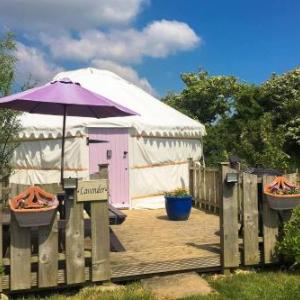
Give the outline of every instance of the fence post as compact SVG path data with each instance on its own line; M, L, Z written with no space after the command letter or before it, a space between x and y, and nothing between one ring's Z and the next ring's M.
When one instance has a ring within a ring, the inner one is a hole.
M192 158L188 158L188 162L189 178L189 190L190 196L191 194L194 198L194 167L193 169L194 163Z
M57 286L58 274L58 214L57 212L50 225L46 226L41 226L38 231L38 255L39 259L38 264L38 287L53 287Z
M278 231L279 222L277 212L271 209L270 208L266 198L265 199L265 195L263 195L263 229L264 251L264 263L270 263L278 261L275 255L275 246L277 241ZM264 188L265 185L270 183L274 180L274 176L263 176L262 187Z
M110 251L109 221L108 205L108 199L104 200L91 202L91 228L92 250L92 281L109 281L111 277L110 261L109 257ZM105 179L108 181L108 165L99 165L99 179ZM107 190L108 188L108 183L107 184Z
M65 204L66 224L65 235L66 257L66 280L67 284L72 284L81 283L85 281L85 267L84 244L84 230L83 207L83 203L77 203L77 179L65 179L64 183L65 195Z
M202 190L201 188L202 192L201 191L202 198L202 202L201 200L202 204L201 206L206 212L207 208L206 206L207 200L207 192L206 194L207 188L207 184L206 186L207 180L207 174L206 169L204 166L202 169L202 182L201 180Z
M14 290L31 289L31 235L30 228L25 228L19 227L18 223L13 214L11 214L10 229L10 288L12 291Z
M195 207L199 208L199 188L200 172L200 164L194 164L195 169L194 170L194 184L195 188L194 193L194 199Z
M223 271L225 274L230 272L230 268L234 268L239 266L240 260L238 238L238 206L237 183L226 183L226 177L228 173L238 173L238 171L229 167L229 166L225 164L221 164L222 172L222 194L220 212L220 224L221 246L221 258Z
M259 242L258 237L259 233L258 224L258 197L257 190L258 192L257 183L257 176L252 174L243 173L243 182L241 194L242 198L242 210L243 218L242 216L243 224L243 239L244 245L243 250L244 254L243 257L245 265L254 265L259 263Z

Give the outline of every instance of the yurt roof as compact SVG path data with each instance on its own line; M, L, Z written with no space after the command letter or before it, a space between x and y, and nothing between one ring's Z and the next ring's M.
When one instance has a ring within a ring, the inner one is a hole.
M85 68L72 71L62 72L55 76L53 80L58 80L64 78L69 78L73 81L79 83L84 87L92 91L108 98L138 113L139 116L122 117L106 118L102 119L71 117L67 117L67 135L75 135L85 132L86 128L97 127L123 127L134 128L138 134L149 136L181 136L200 137L205 135L205 127L201 123L190 118L160 101L156 98L135 85L122 78L110 71L91 68ZM28 137L32 136L39 137L56 137L61 135L62 125L62 116L37 115L24 113L20 119L24 130L20 133L20 137Z

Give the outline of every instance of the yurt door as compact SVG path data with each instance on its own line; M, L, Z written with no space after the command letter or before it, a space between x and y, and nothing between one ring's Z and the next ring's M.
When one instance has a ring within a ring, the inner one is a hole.
M116 207L121 208L129 207L129 181L128 158L128 130L121 128L91 128L89 131L89 162L90 174L97 173L99 164L108 164L109 180L110 203Z

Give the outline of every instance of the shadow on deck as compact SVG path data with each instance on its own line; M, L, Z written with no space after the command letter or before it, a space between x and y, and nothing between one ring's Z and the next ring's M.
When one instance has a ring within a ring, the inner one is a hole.
M189 221L171 221L167 219L164 208L155 210L134 210L126 211L127 217L126 221L121 225L115 225L111 226L112 229L124 248L125 252L111 252L111 256L112 280L122 280L129 277L139 277L154 274L171 272L197 270L201 272L220 269L220 250L219 245L220 241L219 232L219 217L193 208Z

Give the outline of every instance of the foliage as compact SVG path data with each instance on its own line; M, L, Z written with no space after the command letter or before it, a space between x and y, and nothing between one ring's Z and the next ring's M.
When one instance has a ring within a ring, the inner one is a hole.
M166 192L165 195L167 197L180 197L189 196L189 192L184 188L178 188L173 191L171 192Z
M282 255L287 261L295 265L300 265L300 205L294 209L291 217L289 221L284 224L283 232L283 236L282 240L277 243L277 249L278 253Z
M186 86L180 94L170 93L162 100L174 107L205 124L215 122L222 117L224 117L230 111L232 99L232 94L238 87L236 80L233 76L210 76L206 71L201 71L197 73L185 73L180 76Z
M261 87L261 94L260 104L263 108L265 112L270 112L273 116L273 124L277 127L283 128L285 141L283 146L283 150L290 155L293 161L296 161L296 166L300 166L300 160L299 156L300 148L300 94L300 68L298 67L291 71L280 75L273 74L270 79L265 82Z
M15 57L12 53L12 51L16 50L16 44L14 39L14 35L10 32L0 39L0 91L0 95L1 97L9 94L14 78L14 69L16 61Z
M244 124L240 124L240 133L239 140L237 136L238 143L235 144L236 150L239 156L243 157L249 165L253 166L256 165L267 167L276 168L283 170L288 168L290 156L282 150L285 139L281 128L274 128L272 121L272 116L267 113L256 119L245 120Z
M9 171L10 165L9 165L13 152L17 145L17 144L14 140L15 135L19 131L20 127L19 122L17 118L17 113L11 110L5 109L1 109L0 112L0 175L6 175ZM12 33L8 33L2 38L0 38L0 97L4 96L9 94L14 80L14 74L16 59L13 52L16 48L14 37Z
M281 75L272 75L270 79L260 85L247 84L232 76L210 76L207 72L201 71L194 73L181 74L181 77L185 85L184 89L178 94L170 93L162 99L168 104L195 119L205 124L207 133L204 139L204 155L207 165L214 165L222 161L228 160L229 155L238 155L245 165L269 167L284 169L293 169L300 165L299 155L300 147L300 67L292 71Z

